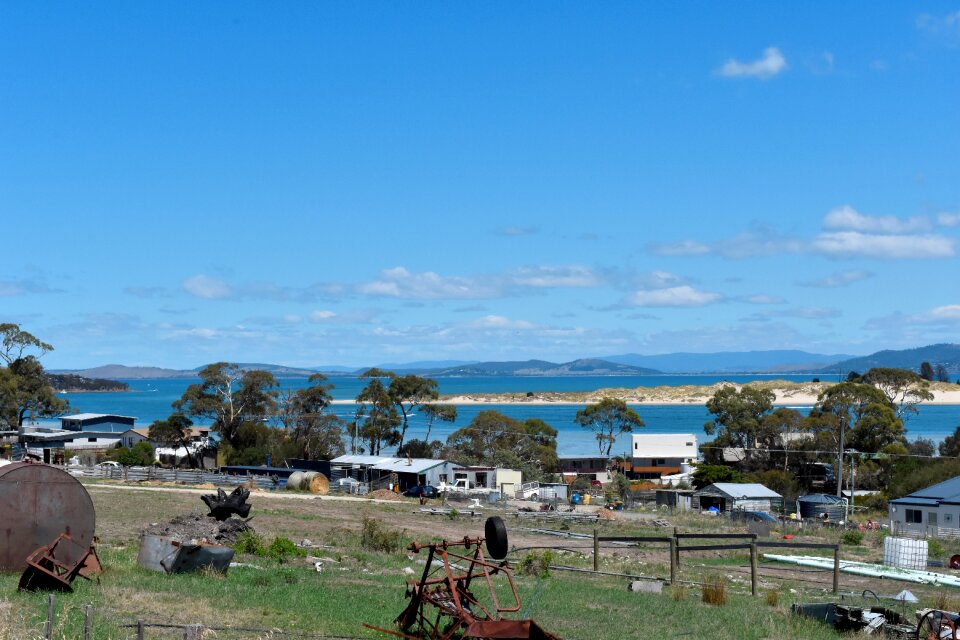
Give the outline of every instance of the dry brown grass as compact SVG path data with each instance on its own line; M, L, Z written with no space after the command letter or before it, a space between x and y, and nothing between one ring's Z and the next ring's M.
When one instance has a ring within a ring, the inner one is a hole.
M715 575L707 578L703 586L702 599L703 603L719 606L726 605L728 598L726 587L726 579L721 576Z

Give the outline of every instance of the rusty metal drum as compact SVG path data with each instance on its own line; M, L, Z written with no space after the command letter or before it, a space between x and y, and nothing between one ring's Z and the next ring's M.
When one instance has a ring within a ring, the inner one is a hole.
M26 566L26 558L39 547L50 544L62 533L67 533L76 544L78 549L87 550L92 544L95 531L95 513L93 503L87 491L77 479L58 468L42 464L16 463L0 467L0 571L22 571ZM63 561L69 565L80 559L63 557Z

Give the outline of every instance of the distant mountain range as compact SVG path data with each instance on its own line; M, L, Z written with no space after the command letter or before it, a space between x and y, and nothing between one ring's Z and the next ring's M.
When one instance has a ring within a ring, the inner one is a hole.
M683 352L658 355L647 355L631 354L602 357L604 360L634 366L651 368L668 373L805 373L819 370L829 365L855 357L847 354L824 355L795 350L770 350L762 351L702 353L687 353Z
M556 363L540 360L495 362L445 361L425 361L383 364L377 367L403 374L415 374L433 377L472 376L548 376L694 374L781 374L800 373L823 374L845 374L851 370L862 373L873 367L893 367L918 370L921 363L942 364L953 373L960 372L960 344L938 344L898 351L888 350L860 357L841 354L827 355L795 350L701 353L675 353L651 356L632 354L580 359L565 363ZM194 378L203 367L186 370L167 369L155 367L134 367L113 364L82 370L51 370L50 373L75 374L89 378L123 379ZM351 376L360 374L368 368L329 366L303 368L261 363L239 363L242 368L266 370L281 378L306 377L319 371L331 376Z
M944 343L903 350L883 350L867 356L850 358L821 369L819 373L846 373L853 371L864 373L871 368L878 367L888 367L908 369L918 371L922 362L929 362L932 366L942 365L951 373L960 372L960 344L950 344Z

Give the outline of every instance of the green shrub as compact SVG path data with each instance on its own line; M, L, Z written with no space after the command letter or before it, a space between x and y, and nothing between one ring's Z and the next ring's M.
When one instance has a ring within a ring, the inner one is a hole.
M399 551L403 546L403 536L402 532L388 527L379 520L365 516L362 520L361 539L361 546L366 549L373 551L391 552L391 553Z
M547 550L540 553L533 551L527 553L518 565L517 572L523 575L529 575L541 577L548 577L550 574L549 567L553 560L553 555L551 551Z
M945 551L943 546L938 540L932 539L928 541L928 551L929 555L935 558L939 558L945 555Z
M843 533L841 540L844 545L856 546L862 543L864 536L863 532L856 530L848 530Z
M267 555L267 548L263 536L251 530L240 532L233 547L237 553L244 553L259 556L263 556Z
M307 555L306 550L299 547L291 540L285 537L277 536L270 545L267 551L268 555L282 562L288 557L304 557Z
M451 508L450 512L447 515L448 519L453 520L458 520L460 516L460 515L459 511L455 508Z

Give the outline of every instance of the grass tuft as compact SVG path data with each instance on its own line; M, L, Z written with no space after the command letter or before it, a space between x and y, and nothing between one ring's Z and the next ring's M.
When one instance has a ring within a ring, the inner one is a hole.
M718 606L722 606L726 604L728 600L726 585L726 580L721 576L716 575L707 578L706 582L704 583L702 595L702 601L707 604Z

